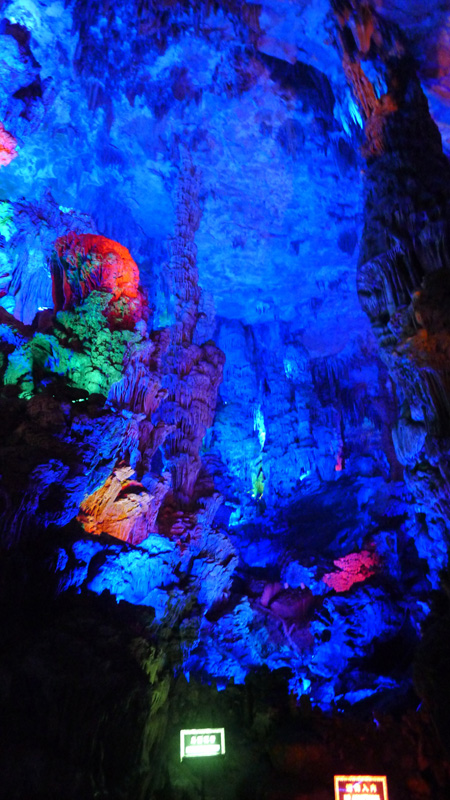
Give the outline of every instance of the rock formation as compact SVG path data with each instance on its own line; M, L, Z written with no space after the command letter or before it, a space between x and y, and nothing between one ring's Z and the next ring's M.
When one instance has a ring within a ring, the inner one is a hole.
M108 322L112 328L132 330L143 315L143 298L139 290L139 275L137 266L126 249L117 243L100 236L88 234L77 234L72 232L56 241L51 262L54 307L56 311L70 309L88 297L93 290L112 295L106 314Z
M430 530L429 557L447 547L448 506L447 443L449 418L447 377L445 308L448 278L449 164L442 151L440 135L431 117L411 59L395 28L387 26L368 5L345 3L336 5L344 56L344 67L365 121L365 223L358 266L358 290L362 305L370 319L379 342L381 355L396 385L401 414L393 433L397 456L405 468L405 477L419 505L426 513ZM372 84L364 74L364 63L371 60L386 80L387 92L377 98Z

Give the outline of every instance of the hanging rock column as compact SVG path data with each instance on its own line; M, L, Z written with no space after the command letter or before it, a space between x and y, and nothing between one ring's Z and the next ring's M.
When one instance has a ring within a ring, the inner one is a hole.
M182 504L189 504L193 499L201 466L200 449L206 430L212 425L217 399L217 391L221 382L225 357L221 350L210 340L200 345L194 343L194 334L200 314L199 305L201 290L198 284L197 249L195 242L195 234L200 223L201 211L198 199L200 176L190 157L186 156L182 165L177 200L177 217L174 236L171 242L171 257L168 269L170 287L175 299L175 324L171 330L171 340L166 359L163 385L169 394L161 407L161 416L164 421L175 428L165 442L165 456L171 468L174 498Z

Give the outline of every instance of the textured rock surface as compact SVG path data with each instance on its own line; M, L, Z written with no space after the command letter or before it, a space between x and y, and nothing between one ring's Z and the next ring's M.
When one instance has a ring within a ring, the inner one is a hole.
M347 76L360 105L365 122L367 170L366 177L365 221L358 274L358 288L362 305L370 318L380 344L380 353L396 384L401 410L394 437L399 457L405 467L406 481L429 517L429 526L436 528L438 538L448 526L448 488L447 327L446 300L449 268L447 250L449 164L443 153L439 134L430 114L409 55L395 30L387 28L376 14L368 15L341 4L338 15ZM361 83L362 60L370 57L386 81L387 92L378 99L367 76ZM366 30L366 37L351 44L350 27ZM427 141L425 153L421 144ZM442 547L447 548L447 536Z
M76 234L72 232L66 236L56 240L54 253L51 260L52 278L52 291L55 310L70 309L77 305L93 291L97 291L112 295L105 313L111 328L132 330L143 315L143 298L139 288L139 274L137 266L126 249L117 243L100 236L89 234Z

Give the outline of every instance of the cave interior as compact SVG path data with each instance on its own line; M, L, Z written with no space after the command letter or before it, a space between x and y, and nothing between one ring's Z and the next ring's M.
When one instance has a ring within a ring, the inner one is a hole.
M447 800L450 795L450 197L450 1L437 0L2 0L0 13L0 584L2 648L0 654L0 798L27 800L333 800L333 775L387 775L390 800ZM180 729L224 728L227 733L224 757L179 760ZM367 791L355 783L346 800Z

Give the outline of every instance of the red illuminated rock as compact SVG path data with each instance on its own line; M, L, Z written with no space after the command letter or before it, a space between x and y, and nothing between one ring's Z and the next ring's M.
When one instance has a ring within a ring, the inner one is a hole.
M51 262L53 299L56 310L72 308L86 298L92 291L101 291L112 295L106 314L108 322L113 329L133 329L135 325L143 316L143 296L139 288L139 271L127 248L114 241L99 235L89 234L79 234L72 232L57 239Z

